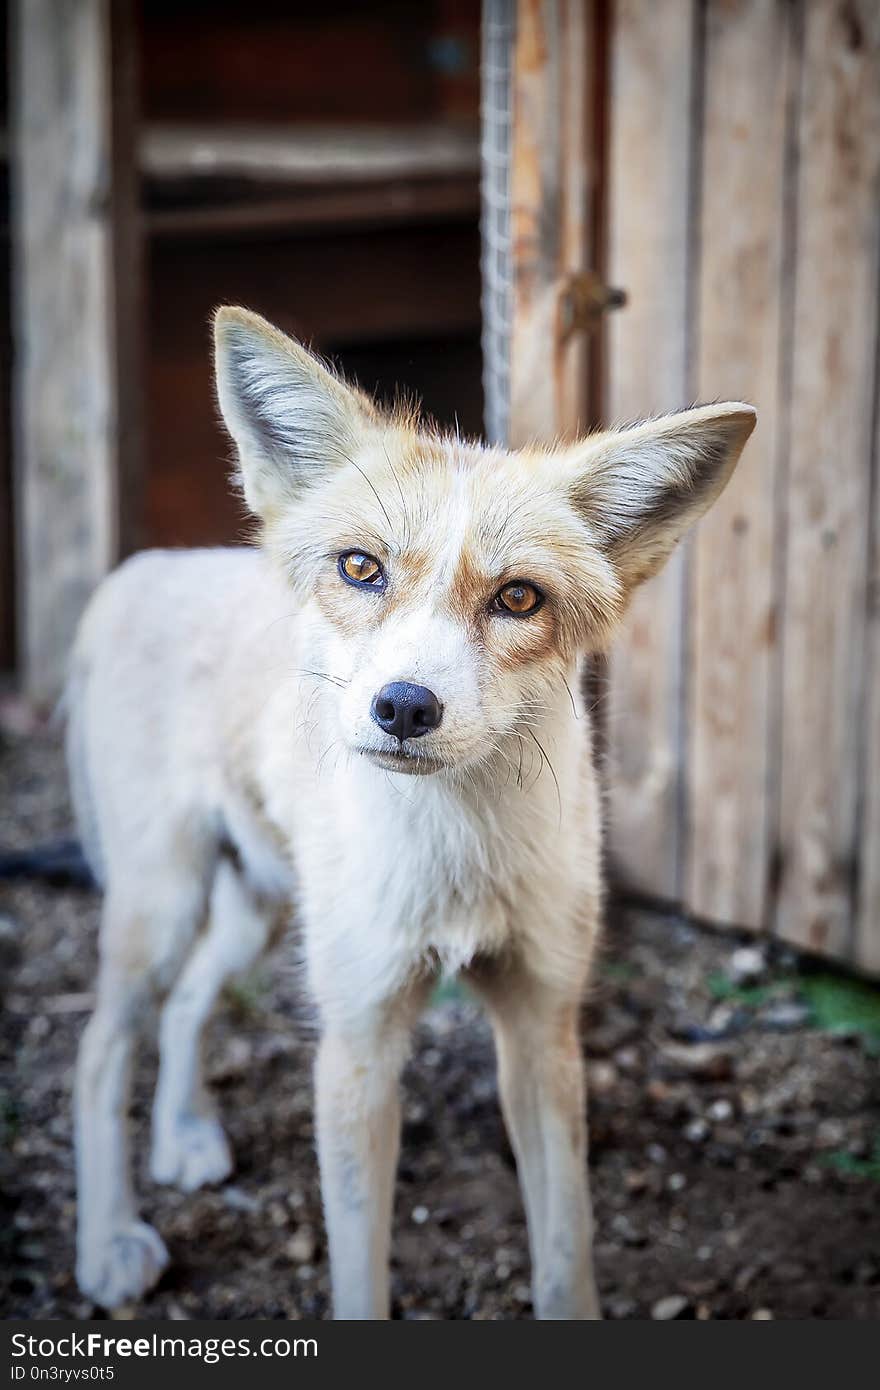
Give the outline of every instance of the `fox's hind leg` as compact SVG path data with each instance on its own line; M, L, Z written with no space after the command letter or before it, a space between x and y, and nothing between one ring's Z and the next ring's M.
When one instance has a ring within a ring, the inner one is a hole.
M136 1041L154 1015L154 1005L176 975L204 917L210 873L210 849L205 843L189 843L175 846L182 854L168 856L152 874L130 873L110 880L103 911L96 1007L80 1042L75 1085L75 1128L78 1195L77 1278L81 1289L99 1304L111 1309L144 1293L159 1278L169 1257L157 1232L139 1220L131 1178L128 1132L128 1109L132 1055Z
M160 1025L160 1071L153 1112L152 1177L159 1183L174 1183L186 1192L223 1179L233 1170L232 1154L202 1073L201 1040L203 1029L227 979L247 969L265 949L273 919L273 905L254 892L229 860L219 860L211 897L208 928L196 945L164 1007Z

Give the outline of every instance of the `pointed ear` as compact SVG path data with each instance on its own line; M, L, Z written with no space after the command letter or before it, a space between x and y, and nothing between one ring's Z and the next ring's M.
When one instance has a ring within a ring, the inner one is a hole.
M576 471L569 496L618 572L626 588L631 589L658 571L685 530L707 510L724 488L756 421L756 411L743 403L726 403L697 408L583 441L568 455Z
M242 308L223 306L214 315L215 377L218 401L224 421L237 447L245 500L252 511L265 518L351 457L376 414L368 401L337 378L310 353L258 315Z

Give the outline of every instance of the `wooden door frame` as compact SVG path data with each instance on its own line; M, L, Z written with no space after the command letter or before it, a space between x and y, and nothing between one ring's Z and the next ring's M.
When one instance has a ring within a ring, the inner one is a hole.
M63 683L69 648L82 609L97 581L136 544L141 505L143 284L137 160L137 57L133 0L14 0L10 19L13 318L13 476L17 544L15 570L19 670L24 691L40 703L53 700Z

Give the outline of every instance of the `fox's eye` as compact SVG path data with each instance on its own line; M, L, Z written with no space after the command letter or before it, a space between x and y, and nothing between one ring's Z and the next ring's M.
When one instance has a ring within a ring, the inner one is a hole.
M543 602L543 594L531 584L525 581L514 580L503 587L496 596L492 604L493 610L508 613L515 616L526 616L536 611Z
M340 573L345 580L352 585L380 589L385 587L385 577L381 566L377 560L370 555L357 551L343 553L339 558L338 565Z

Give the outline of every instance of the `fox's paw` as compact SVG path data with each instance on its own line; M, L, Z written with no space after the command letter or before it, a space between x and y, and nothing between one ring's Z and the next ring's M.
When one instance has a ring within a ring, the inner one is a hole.
M158 1233L146 1223L134 1220L112 1230L108 1235L83 1250L77 1263L77 1281L82 1292L93 1299L95 1303L109 1310L139 1299L156 1284L169 1262L169 1255Z
M191 1116L177 1121L173 1126L162 1126L155 1135L151 1157L151 1177L158 1183L175 1185L186 1193L201 1187L222 1182L233 1172L233 1160L229 1145L219 1121L212 1116Z

